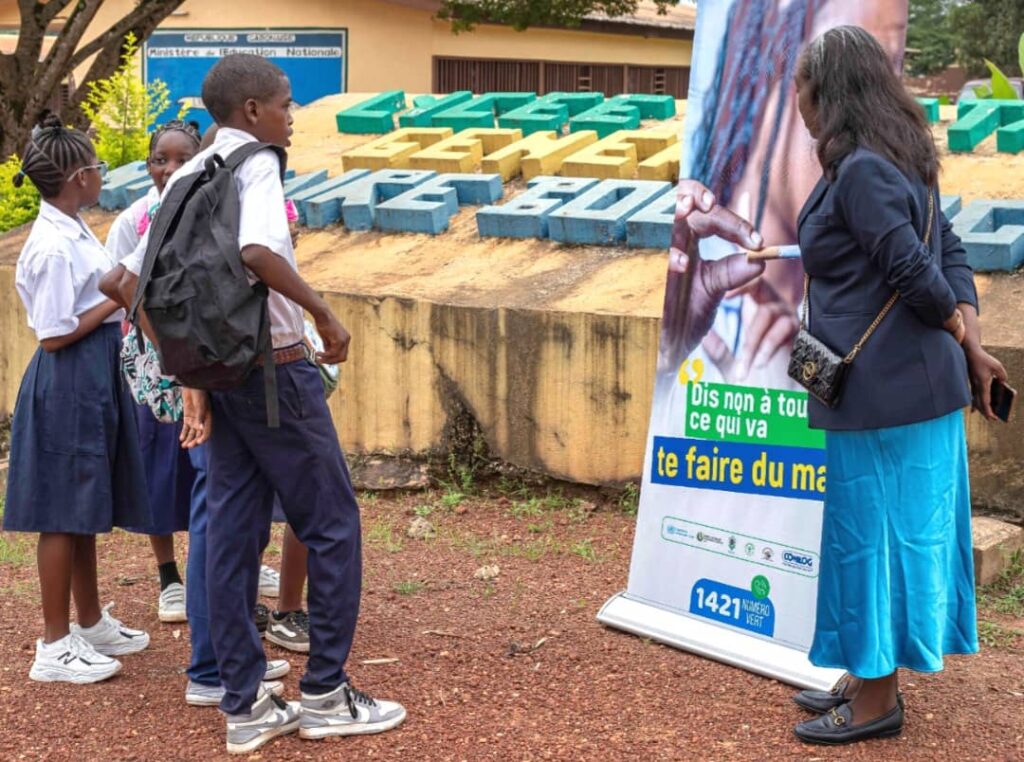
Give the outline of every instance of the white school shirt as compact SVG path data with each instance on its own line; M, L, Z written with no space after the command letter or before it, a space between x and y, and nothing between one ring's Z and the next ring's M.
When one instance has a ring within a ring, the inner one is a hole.
M115 260L99 241L80 217L70 217L44 200L40 202L39 213L17 261L15 286L28 314L28 324L40 341L73 333L79 327L79 316L107 300L97 287L101 277L115 266ZM117 323L124 319L124 311L118 309L104 323Z
M296 273L297 267L287 219L283 186L280 177L280 163L277 154L268 149L259 152L247 159L234 173L240 201L239 249L252 245L261 245L283 258ZM275 349L301 343L304 336L304 315L301 307L274 290L270 290L268 300L272 342ZM164 189L164 197L177 179L199 170L207 158L215 153L226 159L239 146L258 140L248 132L222 126L218 131L213 144L181 167L170 179ZM121 262L127 269L137 275L141 272L149 231L131 255Z
M109 229L106 241L106 248L112 255L119 262L133 253L139 244L142 237L137 230L142 216L159 203L160 194L153 185L144 197L135 202L119 214Z

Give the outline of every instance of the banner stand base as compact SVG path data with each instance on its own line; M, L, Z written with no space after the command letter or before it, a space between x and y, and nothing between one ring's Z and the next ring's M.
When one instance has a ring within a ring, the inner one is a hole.
M629 597L625 591L609 598L596 617L604 625L640 636L781 681L800 688L830 690L845 672L841 670L818 668L810 663L805 653L789 647L757 638L688 616L667 610Z

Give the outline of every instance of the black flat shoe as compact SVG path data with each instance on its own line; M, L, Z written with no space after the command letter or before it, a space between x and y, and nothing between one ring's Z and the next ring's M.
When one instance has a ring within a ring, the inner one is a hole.
M892 710L877 719L858 725L852 725L852 710L848 704L844 704L815 719L798 724L793 730L799 739L807 743L829 745L842 745L877 738L889 738L899 736L902 731L904 718L903 703L899 702Z
M806 710L819 714L823 714L845 703L847 699L844 695L844 691L850 680L849 674L843 678L829 691L804 690L793 696L793 700L797 705Z

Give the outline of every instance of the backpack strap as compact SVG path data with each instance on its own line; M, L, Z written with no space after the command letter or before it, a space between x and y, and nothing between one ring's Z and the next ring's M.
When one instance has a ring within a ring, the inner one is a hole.
M279 428L280 424L276 368L273 357L274 352L270 329L270 320L268 311L261 330L261 339L264 344L263 369L268 428ZM234 172L248 159L260 151L267 149L272 150L278 155L282 183L286 172L287 154L280 146L255 141L246 143L233 151L224 161L224 166L230 171Z
M268 428L275 429L280 427L278 390L277 386L276 369L273 356L274 350L270 334L269 319L269 314L267 319L264 323L263 333L265 342L263 369Z
M133 299L128 315L128 320L137 325L137 312L143 300L146 288L152 275L157 255L169 231L184 207L184 203L194 189L205 177L206 171L202 170L194 173L173 184L169 190L148 230L149 235L146 252Z
M233 172L245 161L262 150L272 150L279 158L281 182L285 178L288 157L285 148L272 144L253 141L245 143L233 151L224 161L226 168Z

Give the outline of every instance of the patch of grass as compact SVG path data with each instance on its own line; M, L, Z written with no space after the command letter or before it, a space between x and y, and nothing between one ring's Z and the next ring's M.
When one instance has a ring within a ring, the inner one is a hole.
M424 504L414 508L414 514L418 517L425 518L429 516L433 513L434 507L428 504Z
M394 553L401 551L403 547L403 540L400 534L396 534L393 523L391 522L379 521L372 524L366 534L366 539L368 544L381 548L387 552Z
M0 565L21 566L28 564L33 560L32 545L18 533L0 533ZM2 522L5 504L4 497L0 494L0 522Z
M551 519L547 519L542 522L527 524L527 531L533 534L542 534L552 530L553 528L553 522Z
M379 499L378 493L371 491L364 491L358 494L358 502L371 505L377 503Z
M980 590L980 603L983 608L1002 614L1017 617L1024 617L1024 550L1018 550L1012 558L1009 566L996 581Z
M520 500L524 500L529 497L530 489L528 485L521 479L502 475L499 479L496 488L498 493L510 499Z
M472 444L472 451L460 459L454 452L449 454L448 465L448 480L443 483L448 492L459 493L466 495L473 494L475 489L477 472L486 464L486 443L481 436L476 436Z
M534 498L524 501L519 501L513 502L507 512L511 517L519 519L529 517L535 517L539 516L543 513L543 509L539 499Z
M597 554L592 544L592 541L588 538L573 544L570 548L571 552L586 561L592 563L597 561Z
M495 544L493 540L481 537L471 533L448 532L442 529L442 535L448 542L453 549L467 552L474 557L478 558L482 556L493 554Z
M397 583L392 587L393 591L399 595L408 596L414 595L422 591L425 587L424 583L417 581L406 581Z
M583 504L580 500L566 497L559 491L554 491L542 496L536 496L523 500L514 501L508 510L508 514L514 518L520 519L526 517L537 517L546 513L569 509L577 509Z
M0 533L0 565L19 566L23 566L29 564L33 559L32 548L28 542L15 534L11 533L6 535Z
M621 511L628 516L634 517L638 514L638 510L640 495L640 489L638 485L632 482L628 482L624 487L618 499L618 506Z
M448 509L453 509L462 503L466 498L466 494L462 492L449 488L444 493L441 498L441 502L444 507Z
M485 584L481 594L484 599L489 598L493 596L496 592L496 587L492 581L487 581Z
M1019 637L1024 636L1024 634L1019 631L988 620L978 620L978 636L981 643L986 646L992 648L1004 648L1013 645Z
M499 548L499 555L510 557L523 558L535 562L544 557L549 553L556 554L561 552L561 546L549 537L528 542L515 543Z
M570 521L574 523L579 524L587 522L591 516L595 506L579 499L574 499L568 510Z

